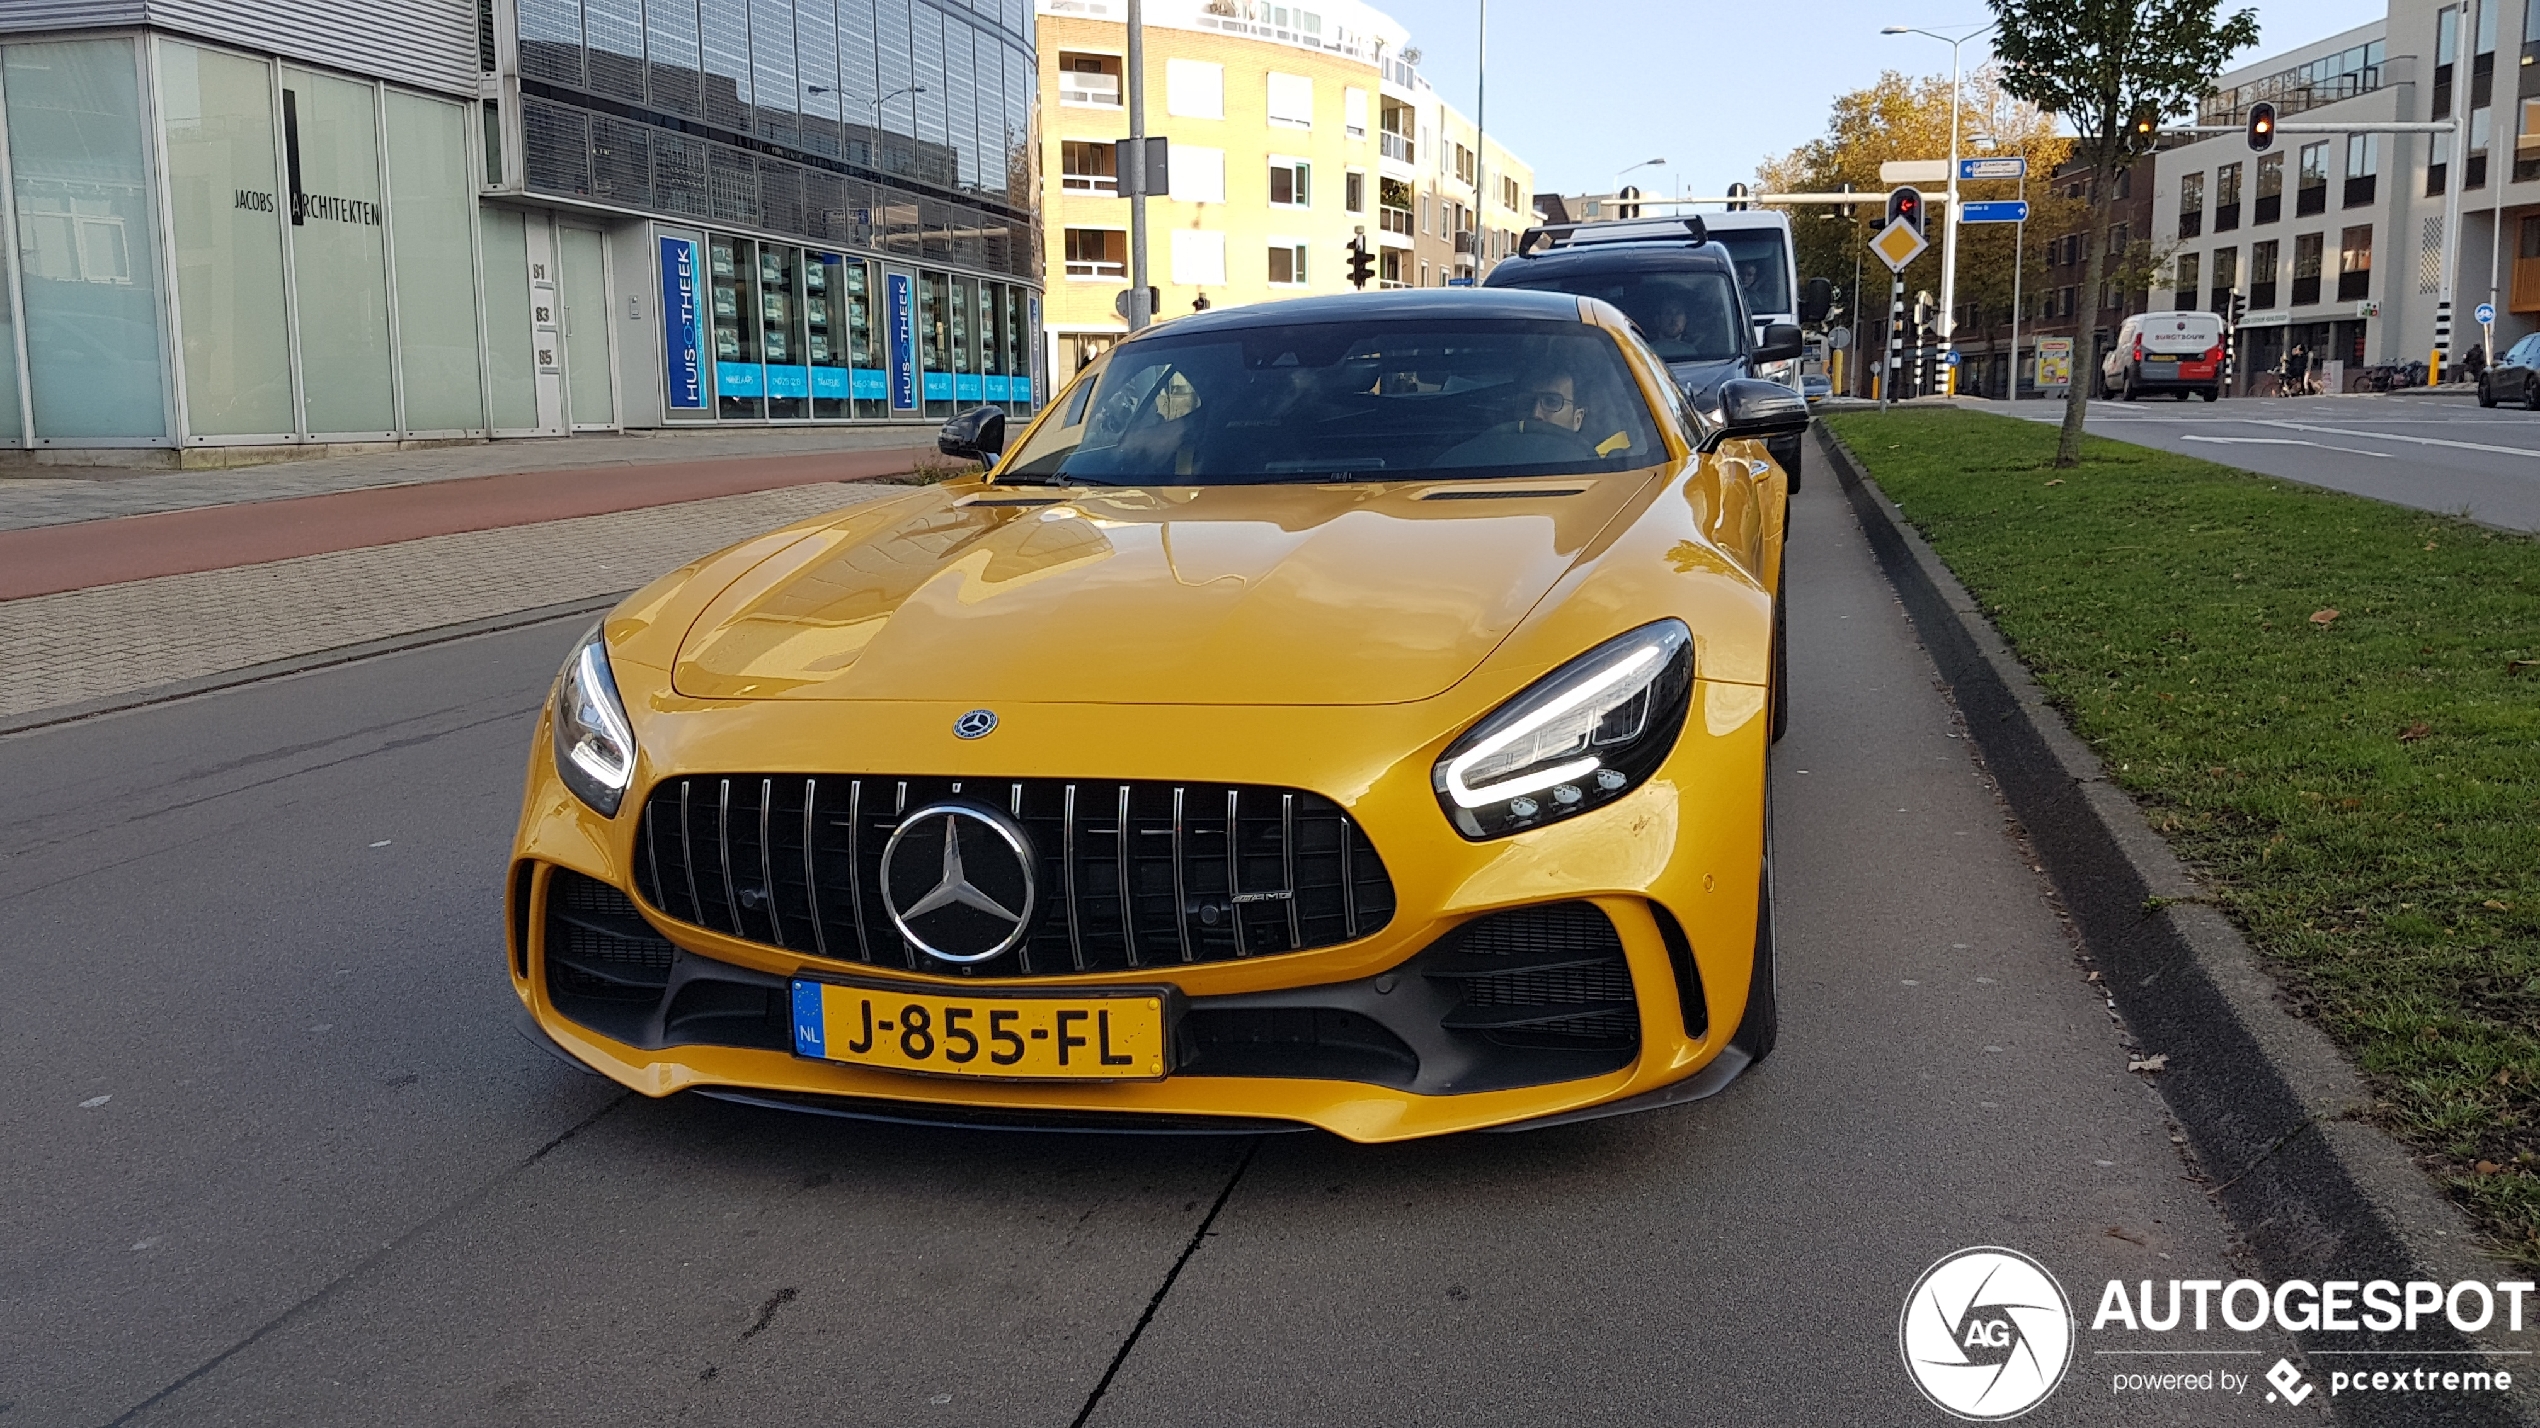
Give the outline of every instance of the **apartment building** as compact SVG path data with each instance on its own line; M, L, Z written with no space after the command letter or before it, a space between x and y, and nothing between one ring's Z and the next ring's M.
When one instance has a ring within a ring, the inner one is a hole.
M1439 98L1411 61L1406 30L1386 14L1352 0L1327 0L1315 7L1250 0L1148 0L1143 9L1147 132L1169 140L1169 194L1148 199L1149 273L1163 319L1206 307L1350 290L1348 244L1363 235L1376 263L1371 287L1436 286L1477 280L1526 227L1532 170ZM1038 0L1043 220L1051 234L1045 272L1053 380L1061 382L1127 330L1115 304L1129 284L1129 206L1119 195L1113 143L1127 135L1125 7L1117 0Z

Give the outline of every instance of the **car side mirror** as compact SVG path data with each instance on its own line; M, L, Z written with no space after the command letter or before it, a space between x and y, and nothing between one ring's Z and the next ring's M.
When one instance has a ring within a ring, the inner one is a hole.
M1732 379L1722 383L1719 392L1720 423L1703 449L1709 450L1723 440L1780 436L1804 431L1811 421L1806 399L1800 393L1780 384L1752 379Z
M981 406L955 416L944 423L940 430L937 443L939 452L947 456L993 464L1005 447L1006 414L1003 409L995 406Z
M1834 297L1833 286L1829 279L1821 277L1807 280L1797 314L1803 324L1816 324L1824 322L1832 310Z
M1801 328L1795 324L1773 323L1764 326L1761 343L1753 355L1754 362L1767 363L1799 359L1804 353L1804 339Z

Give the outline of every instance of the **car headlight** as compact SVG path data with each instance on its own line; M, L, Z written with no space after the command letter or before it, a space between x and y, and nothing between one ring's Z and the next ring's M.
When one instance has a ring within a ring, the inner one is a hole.
M1537 681L1459 737L1434 765L1433 782L1442 808L1461 834L1472 841L1498 837L1555 822L1612 802L1647 780L1672 749L1684 722L1692 691L1693 641L1684 623L1668 618L1605 642Z
M601 626L594 626L567 660L556 687L552 717L554 753L559 776L577 797L603 816L614 817L631 783L636 765L636 743L611 671Z

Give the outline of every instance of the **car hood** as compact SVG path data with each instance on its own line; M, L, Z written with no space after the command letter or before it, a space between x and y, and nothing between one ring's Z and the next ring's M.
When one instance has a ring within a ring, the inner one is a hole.
M882 509L850 513L755 566L709 601L682 641L672 678L679 694L702 698L1314 705L1404 703L1441 693L1474 668L1581 557L1656 472L1601 476L1394 484L1047 491L1027 487L947 488Z
M1744 358L1735 358L1718 361L1681 361L1670 364L1670 373L1696 407L1708 417L1716 419L1719 409L1719 387L1727 379L1749 375Z

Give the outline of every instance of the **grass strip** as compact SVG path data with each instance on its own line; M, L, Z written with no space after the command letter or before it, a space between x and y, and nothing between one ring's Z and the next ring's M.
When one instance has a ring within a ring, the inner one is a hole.
M2377 1119L2411 1146L2514 1260L2540 1266L2540 541L2125 443L2090 438L2077 469L2052 470L2056 428L1960 409L1830 413L1824 418L1964 584L2069 720L2213 892L2299 1005L2349 1051L2373 1083Z

